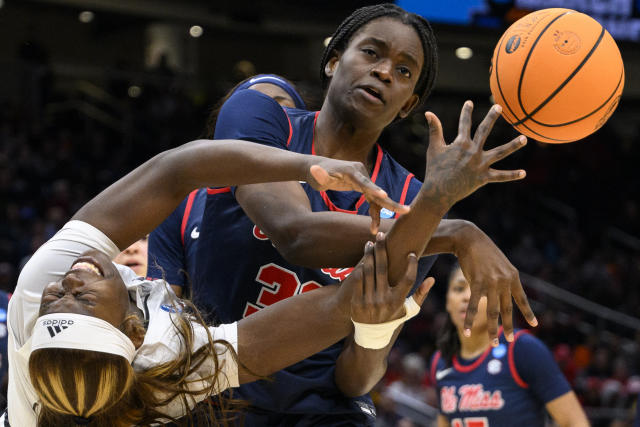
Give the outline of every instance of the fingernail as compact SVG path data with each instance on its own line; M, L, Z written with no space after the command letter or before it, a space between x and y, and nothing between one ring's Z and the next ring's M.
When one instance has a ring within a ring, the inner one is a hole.
M495 104L494 107L494 108L497 113L501 113L502 109L502 108L499 104Z
M412 252L408 254L408 258L413 258L411 257L415 258L416 257L415 253Z
M465 337L470 337L471 335L471 330L469 329L465 329L464 332L463 331Z
M535 327L538 326L538 322L537 318L534 317L534 318L531 324Z
M508 341L512 342L514 340L514 336L513 333L509 333L506 338L507 338Z
M384 237L384 233L382 232L378 232L376 236L378 240L382 240Z
M499 344L499 340L496 338L494 338L492 343L493 347L497 347Z
M373 247L373 243L371 241L367 241L366 246L366 248L371 248Z
M518 177L520 178L524 178L526 176L526 172L524 171L519 171L518 173Z
M524 136L520 136L519 139L520 144L525 145L526 145L527 141L527 138Z

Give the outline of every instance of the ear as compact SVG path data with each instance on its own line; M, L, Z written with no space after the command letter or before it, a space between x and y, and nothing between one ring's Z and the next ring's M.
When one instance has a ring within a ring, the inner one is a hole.
M143 343L146 331L140 318L135 314L130 314L125 319L123 323L119 329L126 335L130 338L136 349L138 349Z
M403 118L407 117L411 112L418 104L420 100L420 97L416 94L414 93L405 103L398 114L398 117Z
M326 63L324 70L326 76L330 78L334 75L335 71L338 67L339 63L339 57L336 53L336 55L332 56L330 60Z

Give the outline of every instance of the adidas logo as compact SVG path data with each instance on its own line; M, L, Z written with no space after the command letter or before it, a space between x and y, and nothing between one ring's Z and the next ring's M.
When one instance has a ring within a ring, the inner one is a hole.
M74 320L65 320L63 319L59 320L49 320L43 321L42 326L46 327L52 339L53 338L64 330L67 329L74 324Z

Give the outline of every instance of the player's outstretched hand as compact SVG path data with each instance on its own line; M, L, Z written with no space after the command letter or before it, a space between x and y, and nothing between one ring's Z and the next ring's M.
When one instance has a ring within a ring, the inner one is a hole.
M407 270L400 282L392 285L388 281L387 255L385 237L381 232L377 233L375 245L369 241L365 247L365 254L358 267L352 274L357 273L360 279L353 288L351 304L351 317L353 321L368 324L378 324L402 318L405 314L405 301L416 279L418 260L415 254L409 254ZM423 282L412 296L417 305L421 306L435 281L430 277Z
M471 294L464 323L464 335L470 336L474 319L476 315L479 301L481 297L487 295L487 309L488 333L493 346L498 346L498 321L501 316L505 336L508 341L513 341L512 300L512 295L526 320L533 327L537 326L537 320L530 306L520 280L518 271L491 239L475 226L472 232L468 232L464 243L456 252L463 274L470 284Z
M451 205L467 196L485 184L492 182L506 182L525 178L525 170L498 170L491 168L492 164L506 157L526 145L526 138L522 135L507 143L487 151L483 149L485 142L497 119L500 115L501 108L498 104L493 106L478 127L472 138L471 133L471 120L473 105L472 101L466 101L463 106L459 121L458 135L451 144L446 144L444 139L441 122L432 112L426 112L425 116L429 124L429 146L427 152L427 164L425 182L444 200Z
M357 191L363 193L370 206L370 215L372 219L371 229L373 234L377 233L380 222L380 209L385 208L403 215L410 210L409 206L400 204L390 199L385 191L373 183L369 177L365 168L360 162L354 162L318 157L318 163L310 167L309 174L307 181L313 188L319 191L329 190L342 191Z

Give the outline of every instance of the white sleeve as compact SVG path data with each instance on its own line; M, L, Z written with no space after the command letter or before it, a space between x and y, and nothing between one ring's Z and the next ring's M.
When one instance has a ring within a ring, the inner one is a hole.
M113 258L119 251L113 242L99 230L87 223L75 220L69 222L55 235L37 250L25 266L20 274L16 288L9 303L7 324L8 332L9 381L8 396L8 411L11 425L35 425L26 420L35 420L35 414L32 408L36 398L28 374L28 361L30 346L28 342L39 311L42 293L46 285L61 278L68 270L75 259L87 250L96 249Z

